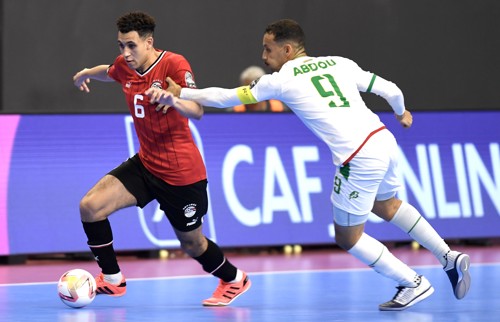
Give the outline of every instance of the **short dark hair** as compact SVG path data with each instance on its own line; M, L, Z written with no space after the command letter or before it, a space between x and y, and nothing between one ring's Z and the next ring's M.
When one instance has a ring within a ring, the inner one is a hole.
M127 33L133 31L137 31L140 37L149 36L153 36L155 27L155 21L153 17L143 12L130 12L120 17L116 22L119 32L123 33Z
M277 42L289 41L293 41L297 43L301 47L305 47L305 35L302 28L296 21L289 19L283 19L272 23L265 28L265 33L268 33L274 35L274 40Z

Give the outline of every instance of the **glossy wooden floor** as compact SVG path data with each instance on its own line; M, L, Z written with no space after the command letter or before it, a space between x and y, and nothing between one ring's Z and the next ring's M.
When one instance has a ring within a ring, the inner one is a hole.
M71 261L60 259L35 259L20 265L0 265L0 321L83 321L87 322L104 321L328 321L500 321L500 246L456 247L454 249L467 252L471 257L472 287L467 297L459 301L454 298L448 278L433 256L425 250L414 251L408 247L392 248L393 253L428 278L435 288L434 294L426 300L403 312L378 312L378 304L390 299L396 292L394 284L366 267L347 253L337 249L308 250L296 255L268 252L246 254L227 252L228 257L234 264L248 272L253 284L251 289L227 307L217 308L206 308L201 306L200 301L210 296L217 284L217 280L202 271L197 262L182 256L166 259L138 259L133 256L120 256L121 267L127 278L128 287L126 296L119 298L99 296L87 308L73 309L62 304L56 293L56 282L61 274L70 268L83 268L95 273L99 270L93 261Z

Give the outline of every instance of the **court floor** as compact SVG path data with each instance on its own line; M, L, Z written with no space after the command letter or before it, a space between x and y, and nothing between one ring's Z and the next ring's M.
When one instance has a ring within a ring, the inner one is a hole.
M448 278L436 261L426 250L415 251L405 247L394 250L395 255L407 262L419 273L425 275L435 287L435 293L424 301L402 312L378 312L378 304L392 298L396 290L393 282L364 267L349 255L339 250L306 251L298 255L270 254L227 254L232 262L247 271L252 281L251 289L233 302L229 307L208 308L201 306L201 300L210 296L217 284L217 280L205 274L192 259L178 258L165 260L151 259L120 258L121 267L127 277L127 294L119 298L99 296L88 306L80 309L69 308L58 299L55 283L61 273L70 268L83 268L93 272L98 270L92 261L65 261L51 260L31 262L23 265L0 265L0 321L57 321L61 322L128 321L288 321L500 321L500 247L454 247L471 255L471 264L472 287L467 297L459 301L454 298Z

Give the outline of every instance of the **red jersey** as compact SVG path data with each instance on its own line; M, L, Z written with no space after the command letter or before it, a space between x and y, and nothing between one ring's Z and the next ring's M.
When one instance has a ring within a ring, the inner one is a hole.
M206 179L206 169L200 153L192 137L187 118L183 116L174 108L169 108L166 114L155 110L157 104L149 104L149 99L144 93L149 87L167 88L166 76L170 77L182 87L196 88L190 65L183 56L171 52L161 51L160 57L143 73L129 68L121 54L108 69L108 75L116 81L120 83L124 92L129 109L134 121L134 125L140 145L138 154L143 164L151 173L172 185L181 186L191 184Z

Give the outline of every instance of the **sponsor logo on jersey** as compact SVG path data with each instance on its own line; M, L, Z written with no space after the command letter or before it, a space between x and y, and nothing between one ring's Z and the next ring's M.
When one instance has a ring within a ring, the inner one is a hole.
M196 204L189 204L183 207L184 213L184 215L188 218L190 218L194 216L196 212Z
M359 192L357 191L352 191L349 196L349 199L355 199L359 197Z
M190 72L186 72L185 75L185 79L187 86L187 87L192 88L196 88L196 85L193 76Z

